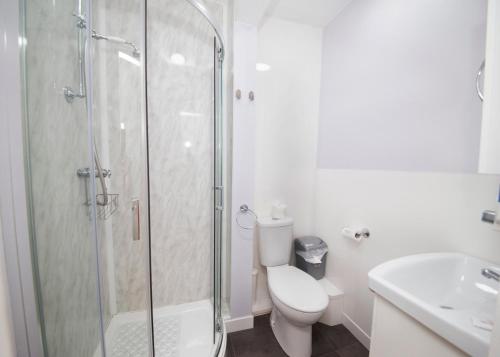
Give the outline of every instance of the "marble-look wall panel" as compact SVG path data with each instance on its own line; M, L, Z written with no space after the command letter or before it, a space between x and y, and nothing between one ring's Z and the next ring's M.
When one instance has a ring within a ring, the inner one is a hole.
M99 319L94 241L92 235L85 180L77 177L76 169L89 166L87 114L84 101L77 99L70 105L64 99L62 88L66 86L78 87L77 31L75 19L71 14L76 10L73 2L54 2L28 0L26 5L27 57L27 116L31 185L34 226L32 230L35 243L40 283L40 293L47 349L50 357L85 356L92 355L98 343Z
M213 31L205 20L188 2L177 0L151 2L148 9L148 72L150 163L150 172L153 303L155 307L184 303L210 297L212 282L213 194ZM222 15L222 7L219 3L207 2L210 9L220 19Z

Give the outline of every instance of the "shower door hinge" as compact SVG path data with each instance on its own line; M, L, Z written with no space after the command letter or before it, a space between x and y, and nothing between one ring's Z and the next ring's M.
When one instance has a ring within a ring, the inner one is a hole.
M219 63L222 63L224 60L225 54L222 48L218 48L217 52L219 53L217 55Z
M220 317L218 317L215 325L216 331L216 332L221 333L223 329L222 326L223 326Z

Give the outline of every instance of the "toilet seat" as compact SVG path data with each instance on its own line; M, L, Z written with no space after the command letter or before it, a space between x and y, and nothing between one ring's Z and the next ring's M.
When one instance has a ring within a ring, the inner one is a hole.
M286 306L297 311L307 313L314 313L323 312L328 305L328 297L321 285L312 277L298 268L287 265L271 267L267 268L269 288L273 296Z

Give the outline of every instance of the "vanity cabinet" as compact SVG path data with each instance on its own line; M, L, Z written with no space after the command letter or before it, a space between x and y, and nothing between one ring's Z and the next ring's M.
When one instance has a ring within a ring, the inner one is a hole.
M465 357L470 356L453 345L383 298L375 294L370 351L370 357Z

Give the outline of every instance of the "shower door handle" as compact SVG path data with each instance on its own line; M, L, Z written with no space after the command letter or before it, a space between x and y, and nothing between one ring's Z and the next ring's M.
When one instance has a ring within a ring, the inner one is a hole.
M133 241L139 241L140 239L140 208L139 199L133 199L132 202L132 235Z

